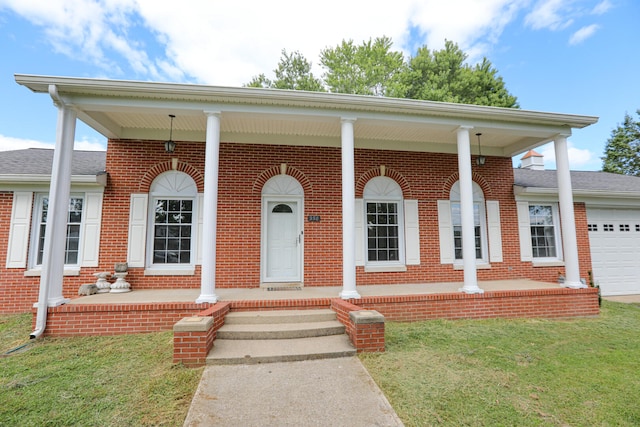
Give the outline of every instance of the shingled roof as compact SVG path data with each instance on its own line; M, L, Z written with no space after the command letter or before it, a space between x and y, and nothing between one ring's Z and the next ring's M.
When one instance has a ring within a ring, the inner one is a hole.
M30 149L0 152L0 175L51 175L54 150L52 149L28 148ZM106 165L106 152L102 151L74 151L72 163L72 175L84 175L95 176L105 172Z
M630 176L597 171L570 171L571 177L573 192L616 193L638 193L640 196L640 177ZM556 170L533 170L518 168L514 170L514 185L526 188L549 189L558 189L557 185Z

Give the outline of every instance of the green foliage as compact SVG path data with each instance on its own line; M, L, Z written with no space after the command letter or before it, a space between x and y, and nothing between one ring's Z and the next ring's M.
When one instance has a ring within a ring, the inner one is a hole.
M289 55L283 49L283 55L275 72L277 80L271 81L264 74L254 77L247 86L254 87L320 91L329 90L329 92L428 100L514 108L519 108L516 97L509 93L502 78L487 58L483 58L482 62L473 66L466 63L468 56L454 42L446 41L444 49L432 51L425 46L419 48L415 56L406 58L401 52L393 51L391 38L383 36L356 45L353 40L343 41L336 47L323 49L320 53L320 63L324 70L323 79L316 79L311 73L311 64L298 52Z
M245 86L250 87L273 88L280 89L315 91L325 91L321 80L315 78L311 72L311 63L306 60L302 54L298 51L289 54L283 49L281 58L276 69L274 71L276 78L273 82L263 74L254 77L250 83Z
M502 79L487 58L483 58L482 62L472 67L465 63L468 56L454 43L446 40L445 46L442 50L430 51L426 46L419 48L417 53L409 62L408 69L405 75L407 91L406 98L480 105L489 105L501 107L518 108L517 99L508 92Z
M323 76L326 84L331 92L381 96L394 96L401 92L401 76L404 69L404 58L402 53L391 51L392 41L389 37L383 36L372 41L371 39L356 46L352 40L342 42L339 46L322 50L320 54L320 62L326 71Z
M603 159L603 171L608 172L627 175L640 176L640 120L634 120L629 114L625 114L624 122L615 128L607 142ZM640 118L640 109L635 112Z
M561 320L521 319L459 320L455 321L440 320L409 323L387 322L385 334L387 346L385 354L360 354L362 362L386 396L406 426L444 425L459 426L535 426L640 425L640 408L637 404L637 392L640 388L640 373L637 356L640 351L640 341L637 332L640 328L640 306L603 301L601 314L596 318Z

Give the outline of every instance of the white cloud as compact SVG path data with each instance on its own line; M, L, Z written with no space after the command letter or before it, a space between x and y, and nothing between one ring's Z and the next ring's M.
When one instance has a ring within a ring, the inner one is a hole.
M0 134L0 151L6 151L19 150L31 148L38 148L53 149L56 143L7 136ZM106 150L106 146L104 142L100 142L99 140L90 138L82 138L84 139L74 141L74 150L95 151L102 151Z
M397 50L412 44L426 44L433 49L441 49L446 39L454 41L470 54L472 61L481 57L497 42L505 26L512 21L528 0L409 0L395 0L392 8L386 0L325 0L322 5L309 11L297 0L276 0L258 4L254 1L213 2L208 0L193 0L177 6L175 2L166 0L49 0L45 2L26 2L22 0L0 0L18 14L43 28L48 41L56 51L73 58L81 58L99 67L112 77L134 73L136 78L179 81L187 79L203 83L221 85L241 85L260 73L270 73L276 66L282 50L299 51L314 64L314 73L320 74L318 55L323 48L336 46L344 39L353 39L356 43L384 35L391 37ZM140 36L140 32L151 33L164 51L154 56L147 50ZM410 27L417 28L424 40L410 40Z
M581 28L571 35L569 42L570 45L574 45L578 44L582 42L586 39L592 36L600 27L600 26L596 24L591 25L587 26Z
M571 141L568 141L568 152L570 169L575 170L580 170L588 166L593 166L594 162L599 162L600 160L598 156L588 149L583 149L575 147ZM554 143L550 143L536 149L541 154L544 156L545 169L555 169L556 167Z
M603 0L595 6L591 12L592 14L597 15L601 15L605 13L613 7L613 4L608 0Z
M383 35L391 37L397 49L426 45L431 49L443 48L445 38L455 42L468 54L472 63L489 53L498 42L506 26L514 22L523 12L525 25L535 29L562 29L569 25L580 9L573 6L586 0L396 0L391 4L386 0L326 0L312 8L298 0L274 0L259 3L252 0L217 1L193 0L179 4L166 0L48 0L44 2L17 0L0 0L0 8L7 7L43 29L47 40L59 53L97 65L106 76L171 81L192 81L208 84L238 86L260 73L270 74L277 65L282 49L301 52L314 66L313 73L320 75L319 54L322 49L335 46L345 39L353 39L356 43ZM603 13L611 7L609 0L601 0L589 13Z
M469 55L478 58L486 53L489 45L497 42L506 25L514 19L518 11L526 4L526 0L487 0L482 2L471 0L430 0L412 2L411 14L408 18L412 24L422 29L426 35L426 44L431 48L440 48L444 46L445 39L451 40L459 44L462 49L473 54Z
M74 149L84 151L106 151L106 142L91 138L86 138L86 137L79 140L74 141Z
M54 143L45 142L41 141L26 139L11 137L0 134L0 151L5 151L18 150L30 148L47 148L54 149Z
M573 21L572 19L567 17L566 13L572 2L571 0L539 0L534 6L532 10L525 16L525 24L536 30L541 29L559 30L568 27Z

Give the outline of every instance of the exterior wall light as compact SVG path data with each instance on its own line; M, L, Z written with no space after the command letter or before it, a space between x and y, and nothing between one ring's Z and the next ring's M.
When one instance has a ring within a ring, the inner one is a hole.
M478 149L479 153L477 159L476 157L476 162L478 166L483 166L486 162L486 157L481 154L481 150L480 137L482 134L480 133L476 133L476 135L478 139Z
M172 134L173 120L176 116L172 114L169 114L170 120L171 120L170 125L170 135L169 140L165 141L164 146L165 144L165 151L168 153L173 153L175 149L176 145L176 144L172 139Z

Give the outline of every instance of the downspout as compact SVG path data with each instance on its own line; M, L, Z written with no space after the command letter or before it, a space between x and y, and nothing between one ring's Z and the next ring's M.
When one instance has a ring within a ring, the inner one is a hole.
M49 280L40 281L39 296L37 304L37 310L35 327L34 331L30 334L30 339L35 339L41 336L44 332L46 328L47 318L48 304L47 304L49 292ZM52 84L49 87L49 93L54 103L58 109L62 108L64 104L58 93L56 85ZM53 179L53 168L52 173L51 179ZM58 126L61 126L60 122L58 122Z

